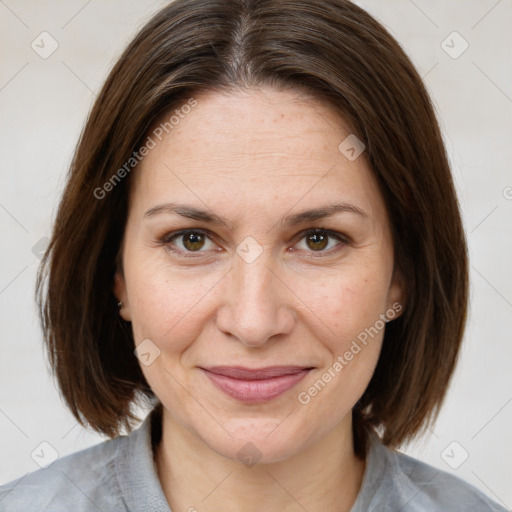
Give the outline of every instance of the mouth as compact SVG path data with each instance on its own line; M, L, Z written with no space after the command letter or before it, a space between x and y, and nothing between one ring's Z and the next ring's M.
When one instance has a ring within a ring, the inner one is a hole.
M217 366L206 368L200 368L203 372L215 386L229 396L245 403L256 403L267 402L281 395L293 387L305 377L314 368L297 366L277 366L253 369L241 367Z

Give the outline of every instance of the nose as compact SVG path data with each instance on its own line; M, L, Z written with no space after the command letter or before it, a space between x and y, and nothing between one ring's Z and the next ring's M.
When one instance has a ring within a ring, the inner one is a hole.
M220 294L222 298L222 303L217 313L217 326L222 333L236 338L247 346L256 347L268 344L279 336L289 334L293 330L296 316L293 307L293 294L277 273L272 262L262 254L254 262L248 263L236 255L231 271L225 276Z

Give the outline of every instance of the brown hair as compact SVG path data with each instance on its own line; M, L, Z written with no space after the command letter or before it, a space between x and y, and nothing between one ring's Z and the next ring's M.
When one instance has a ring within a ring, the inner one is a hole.
M466 319L468 284L467 251L457 200L445 150L433 107L418 72L392 36L369 14L347 0L176 0L157 13L140 31L116 63L93 106L75 152L48 249L42 261L37 280L37 296L49 359L67 405L80 423L110 437L116 437L124 426L129 432L136 417L131 406L140 399L155 400L135 356L131 325L120 318L112 289L128 208L129 173L99 199L98 192L141 146L153 122L184 99L206 90L228 90L265 85L308 90L320 101L326 101L343 116L366 146L364 155L377 180L390 216L397 265L407 286L407 301L402 316L387 324L379 363L368 386L353 411L355 451L364 456L368 431L378 429L386 446L395 447L416 435L437 416L456 362Z

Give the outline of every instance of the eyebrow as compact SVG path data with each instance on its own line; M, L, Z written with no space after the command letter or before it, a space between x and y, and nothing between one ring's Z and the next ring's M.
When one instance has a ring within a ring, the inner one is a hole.
M350 213L358 215L364 218L368 218L368 215L361 209L354 205L346 203L336 203L312 209L306 210L296 214L286 216L281 220L281 225L288 226L294 226L309 221L314 221L332 216L338 213ZM229 226L228 220L212 212L200 209L190 205L171 203L164 203L153 207L145 212L144 218L149 218L161 214L177 214L184 217L213 224L224 224Z

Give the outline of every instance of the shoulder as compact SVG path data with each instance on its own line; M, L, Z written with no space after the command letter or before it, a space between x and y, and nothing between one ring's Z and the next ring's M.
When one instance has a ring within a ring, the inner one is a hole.
M462 512L470 510L474 512L506 512L506 509L488 497L474 486L453 475L400 452L391 450L381 445L379 449L385 458L388 472L385 484L381 489L381 497L388 496L384 501L390 501L389 511L399 509L403 512L421 512L425 511Z
M71 510L78 512L89 510L119 510L117 504L120 493L117 484L115 462L126 441L127 436L122 436L112 440L108 440L57 460L49 466L27 474L0 487L0 509L5 512L23 512L47 510L53 512L67 511Z

